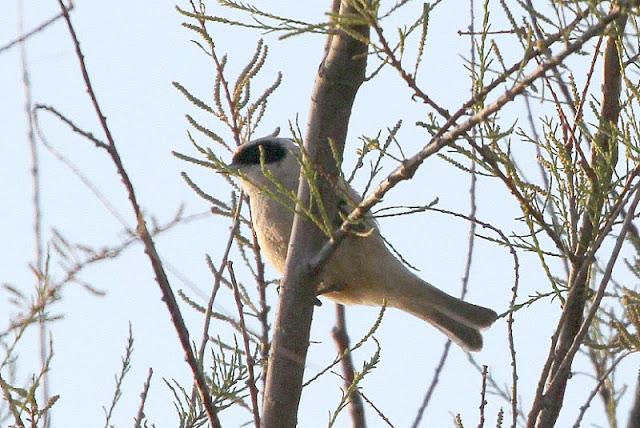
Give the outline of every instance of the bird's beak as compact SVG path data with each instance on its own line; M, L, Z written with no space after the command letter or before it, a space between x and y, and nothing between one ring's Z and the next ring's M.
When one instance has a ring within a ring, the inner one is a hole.
M226 168L220 171L220 173L227 175L236 175L238 171L240 165L236 162L237 160L237 151L235 151L232 156L231 162L229 164L225 164Z
M238 166L232 162L230 164L226 164L221 168L217 170L217 172L223 175L237 175L238 170Z
M233 174L238 174L240 170L242 165L241 164L236 162L235 155L234 157L230 163L226 165L227 169L226 173Z

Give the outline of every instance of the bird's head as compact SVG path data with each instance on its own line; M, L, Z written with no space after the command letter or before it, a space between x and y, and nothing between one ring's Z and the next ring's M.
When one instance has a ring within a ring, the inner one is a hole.
M232 157L232 161L228 166L231 171L237 172L242 181L243 186L249 193L258 188L266 187L270 189L274 189L274 180L281 183L289 190L296 191L299 175L299 147L290 139L270 136L257 139L243 144L236 149Z

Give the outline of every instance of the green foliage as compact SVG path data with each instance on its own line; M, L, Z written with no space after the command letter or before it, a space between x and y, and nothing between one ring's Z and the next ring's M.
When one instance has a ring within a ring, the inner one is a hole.
M625 289L623 294L622 301L625 313L625 322L614 320L613 325L618 334L617 341L619 346L626 351L635 352L640 352L640 294L630 289Z
M37 398L43 387L44 378L48 374L53 356L53 346L50 340L47 358L39 372L31 377L26 387L19 387L6 382L0 374L0 388L3 397L9 411L16 423L26 421L31 426L36 427L40 426L47 417L51 409L56 403L60 397L59 395L53 395L48 398L45 403L40 403Z
M256 6L244 3L227 0L220 0L219 4L230 9L234 9L252 16L255 19L251 23L243 21L232 20L221 16L206 15L205 10L205 6L204 2L199 2L199 10L195 12L188 11L176 6L179 13L186 17L202 21L242 27L257 30L267 33L274 32L284 33L280 38L285 38L302 34L315 33L326 34L328 23L320 23L314 24L295 19L277 15L261 9Z

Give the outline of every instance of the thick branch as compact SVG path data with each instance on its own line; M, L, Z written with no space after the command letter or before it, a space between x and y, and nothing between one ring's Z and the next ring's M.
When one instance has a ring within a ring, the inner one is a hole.
M295 427L297 420L297 413L302 387L302 383L317 284L316 273L309 268L309 262L325 242L326 236L310 221L303 216L296 214L290 240L278 313L275 321L271 354L269 361L263 412L263 426L267 428L280 427ZM329 143L333 144L340 157L343 152L351 110L357 91L365 76L367 45L347 35L343 28L348 27L347 32L358 33L364 40L368 39L368 26L351 26L347 23L340 27L330 38L324 60L320 66L312 95L309 119L305 141L305 150L311 164L318 166L326 179L319 183L322 205L328 209L328 215L332 216L336 206L331 181L335 182L339 175L339 169ZM310 190L305 177L301 175L298 198L301 203L310 203ZM355 17L362 13L349 5L349 0L340 2L339 17Z

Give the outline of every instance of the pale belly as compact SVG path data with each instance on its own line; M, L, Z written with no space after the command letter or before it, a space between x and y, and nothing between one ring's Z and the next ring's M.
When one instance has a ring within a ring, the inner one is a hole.
M382 259L393 258L377 233L373 232L370 236L365 237L354 235L347 237L336 250L323 270L318 288L323 296L344 304L357 304L380 305L388 293L387 285L393 282L387 270L383 268L378 258ZM252 206L253 219L257 226L256 233L265 258L280 274L284 273L290 230L293 219L293 213L281 207L275 207L271 204L260 206L261 210L257 210Z

